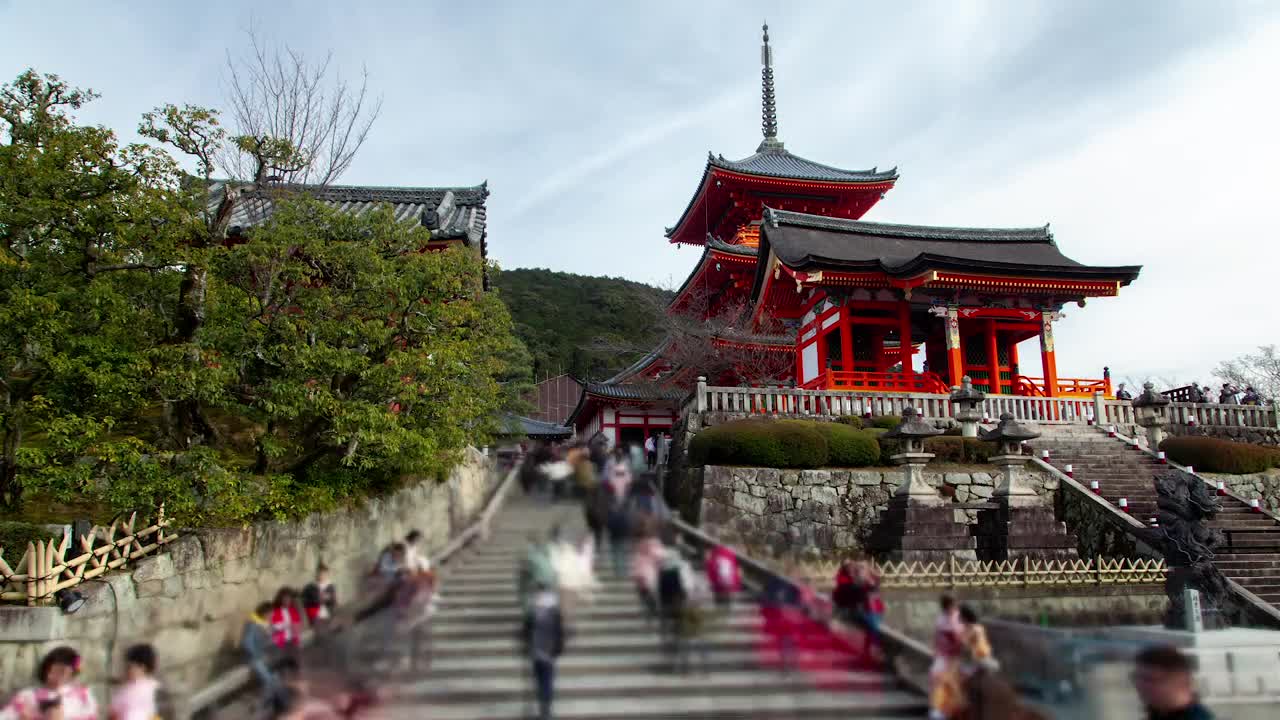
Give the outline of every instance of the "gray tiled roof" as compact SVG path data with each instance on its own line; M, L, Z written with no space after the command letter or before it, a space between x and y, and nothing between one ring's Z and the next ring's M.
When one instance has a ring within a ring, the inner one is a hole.
M680 389L660 388L644 385L633 385L602 383L590 383L584 388L584 393L612 399L647 401L682 401L688 392Z
M899 177L895 168L883 171L873 168L869 170L847 170L814 162L791 153L779 147L763 147L760 151L742 160L732 161L722 156L709 155L709 163L714 166L737 172L785 178L843 182L882 182L895 180Z
M390 204L397 220L402 222L423 223L425 210L434 210L437 218L427 226L435 240L463 239L468 245L479 245L484 238L487 221L486 201L489 192L486 184L470 187L402 187L285 185L264 189L246 190L231 219L229 227L249 228L263 223L271 214L274 204L273 197L281 193L299 192L309 194L339 211L357 214L365 212L380 204ZM227 186L227 181L216 181L210 188L210 202L215 208Z
M522 416L507 414L504 419L506 434L515 435L519 434L532 438L565 438L574 434L571 428L554 423L542 421Z
M788 152L780 147L768 147L763 145L756 153L739 161L731 161L708 151L708 161L698 187L675 224L664 229L666 237L671 237L684 222L696 203L714 168L762 176L841 183L867 183L897 181L898 177L896 168L884 171L873 168L869 170L846 170L814 162Z
M766 208L762 227L761 252L772 251L781 262L798 271L825 268L882 271L899 277L927 270L977 270L1005 274L1009 273L1115 281L1127 284L1137 277L1141 266L1088 266L1067 257L1059 250L1047 226L1009 229L936 227L888 224L839 219ZM756 285L760 285L762 268L758 267Z
M731 254L749 257L754 257L758 256L758 248L746 245L740 245L727 243L720 239L713 237L707 240L706 247L709 249Z
M613 385L624 381L639 373L655 361L659 359L666 350L671 342L671 337L667 336L662 340L651 350L632 364L611 377L599 383L593 384Z
M893 224L861 221L766 208L763 222L773 228L781 224L793 226L847 232L884 237L931 240L998 242L1028 242L1053 243L1053 237L1048 225L1026 228L974 228Z

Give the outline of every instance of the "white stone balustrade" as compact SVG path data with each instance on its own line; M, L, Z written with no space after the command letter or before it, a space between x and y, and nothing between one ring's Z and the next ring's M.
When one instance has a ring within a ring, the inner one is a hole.
M692 410L713 413L823 417L856 416L900 416L905 407L913 406L927 419L952 419L956 411L948 395L915 393L875 393L871 392L711 386L700 383L683 410L682 415ZM1004 412L1012 413L1015 419L1040 424L1085 424L1096 416L1098 425L1130 426L1136 424L1136 416L1130 401L1079 397L1053 398L988 394L981 407L988 418L997 418ZM1183 403L1171 403L1168 407L1168 422L1172 425L1193 423L1205 426L1280 429L1280 411L1275 405L1253 406Z

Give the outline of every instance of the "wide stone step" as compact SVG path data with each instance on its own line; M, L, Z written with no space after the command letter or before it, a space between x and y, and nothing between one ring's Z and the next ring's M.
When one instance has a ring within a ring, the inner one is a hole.
M516 608L460 608L447 612L442 612L432 621L438 626L469 623L501 623L522 621L522 613ZM576 620L604 620L624 622L642 617L638 597L633 605L627 606L580 606L572 610L571 617ZM759 614L758 606L752 601L735 602L730 613L735 616L751 616Z
M557 664L557 671L562 675L591 675L653 672L666 664L667 656L657 645L620 651L603 651L584 654L578 652L573 637L568 651ZM430 670L431 677L483 677L508 673L522 673L527 671L527 660L516 651L513 644L513 652L499 655L476 655L442 654L433 659ZM725 670L746 670L756 668L761 660L758 648L741 648L734 650L724 650L712 654L713 667ZM416 680L420 675L405 679Z
M669 696L689 696L716 693L731 693L736 696L788 694L815 691L815 679L803 673L784 674L766 670L746 671L740 670L688 675L659 671L655 666L650 672L598 675L566 674L555 683L557 704L568 700L591 698L609 699L624 694L634 697ZM396 694L397 703L475 703L524 699L530 691L530 678L512 673L498 675L467 677L440 677L399 685ZM821 678L824 692L880 692L901 690L899 682L891 675L874 672L839 671L827 673Z
M657 624L645 618L638 607L633 610L631 619L591 617L575 617L569 621L572 632L576 635L607 633L618 635L641 635L657 638ZM485 621L457 622L432 628L431 635L435 640L481 638L505 638L509 640L517 636L524 621L515 617L496 621ZM753 615L740 613L721 618L708 618L708 624L723 632L759 633L762 623L758 613Z
M611 632L577 636L571 640L575 652L588 653L606 650L614 650L652 647L658 642L656 632L652 635L631 635ZM454 638L436 643L437 652L476 654L510 653L516 646L515 639L509 636L494 638ZM704 638L713 651L728 649L742 649L752 647L760 639L752 634L730 631L709 632Z
M789 694L768 695L713 693L689 696L682 695L618 696L610 698L579 698L562 700L554 705L554 716L559 720L664 720L675 718L691 720L736 719L778 720L842 718L922 717L928 705L920 696L899 691L822 693L810 690ZM392 720L522 720L530 716L531 702L506 700L471 704L396 704L383 709L379 716Z

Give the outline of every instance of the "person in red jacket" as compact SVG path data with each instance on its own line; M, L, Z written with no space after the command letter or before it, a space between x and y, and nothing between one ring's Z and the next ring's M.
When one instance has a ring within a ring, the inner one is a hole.
M299 647L303 620L302 615L298 608L294 591L287 587L282 587L276 595L268 622L273 643L278 647L284 649L294 649Z
M721 611L728 612L731 608L733 594L739 592L742 587L741 573L736 554L728 547L724 545L718 545L708 553L706 561L706 574L714 596L716 604Z

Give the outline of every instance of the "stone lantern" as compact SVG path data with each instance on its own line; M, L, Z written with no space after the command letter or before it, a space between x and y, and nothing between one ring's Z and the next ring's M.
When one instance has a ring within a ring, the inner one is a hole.
M978 437L978 422L983 416L983 412L979 408L986 396L982 391L974 389L970 376L964 375L960 386L951 392L950 401L957 406L954 417L961 423L962 437Z
M902 420L898 426L885 433L882 438L898 440L901 444L901 451L889 459L903 467L904 478L902 483L895 492L895 497L927 505L940 505L946 502L924 479L923 470L928 461L933 458L935 454L924 452L924 439L940 435L942 431L923 421L914 407L907 406L903 411Z
M1001 415L999 423L995 428L982 434L982 440L999 444L999 455L991 457L991 461L1001 468L1002 474L1001 482L994 492L994 499L1011 507L1035 505L1039 503L1038 495L1022 482L1019 476L1022 467L1029 458L1022 454L1020 449L1023 442L1037 438L1040 434L1031 430L1017 422L1012 414L1006 412Z
M1143 386L1143 392L1136 398L1132 402L1136 417L1137 424L1146 429L1149 446L1152 451L1157 451L1164 437L1163 427L1167 424L1169 399L1162 394L1155 391L1153 383L1147 381Z
M996 507L978 511L979 559L1002 561L1026 556L1041 559L1073 560L1077 558L1075 537L1067 532L1065 524L1055 519L1053 507L1042 499L1020 479L1021 468L1030 458L1019 451L1023 442L1039 437L1038 433L1018 423L1010 413L1003 413L997 427L983 434L980 439L999 444L1000 454L990 459L1002 469L1002 478L993 495Z

